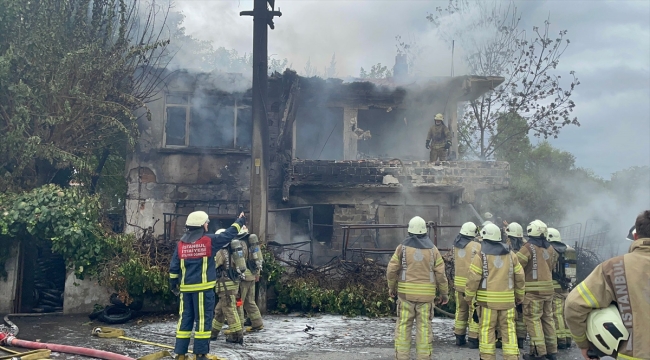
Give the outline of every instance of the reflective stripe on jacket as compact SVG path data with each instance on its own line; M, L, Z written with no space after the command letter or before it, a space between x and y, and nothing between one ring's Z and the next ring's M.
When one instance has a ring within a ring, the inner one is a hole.
M520 250L517 254L518 259L525 272L525 289L526 293L538 295L552 295L554 291L552 280L552 270L557 257L556 252L551 245L547 248L539 247L528 242Z
M432 302L435 298L437 289L441 295L448 295L448 285L445 273L445 265L441 255L437 248L427 249L419 249L407 246L399 245L396 250L389 263L387 269L387 274L388 288L397 293L399 297L411 302Z
M473 240L472 242L468 243L464 249L461 249L454 247L454 287L457 292L464 293L467 280L467 275L472 261L476 254L480 252L481 244Z
M514 252L503 255L486 255L481 253L474 257L469 271L467 284L465 290L466 299L469 303L475 296L477 301L478 305L495 310L507 310L515 307L515 300L522 301L524 296L525 278L523 267L520 265Z

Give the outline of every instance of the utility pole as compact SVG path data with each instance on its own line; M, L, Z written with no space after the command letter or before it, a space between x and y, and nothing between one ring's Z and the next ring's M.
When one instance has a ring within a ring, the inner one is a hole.
M253 16L254 25L253 32L253 68L252 109L253 123L252 132L250 202L250 220L251 230L257 234L262 243L266 243L267 223L268 180L269 150L270 143L267 116L268 64L268 26L274 30L273 17L283 15L278 11L274 11L275 0L254 0L254 11L241 11L239 16ZM272 10L268 9L269 4Z

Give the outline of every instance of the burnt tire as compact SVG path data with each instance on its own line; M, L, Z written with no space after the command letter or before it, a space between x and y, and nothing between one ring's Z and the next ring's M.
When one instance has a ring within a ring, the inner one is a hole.
M125 323L131 319L133 314L131 310L125 307L116 305L106 307L100 315L99 314L98 320L108 324L121 324Z
M104 312L105 308L97 310L95 310L89 314L89 316L90 320L94 320L98 319L103 312Z

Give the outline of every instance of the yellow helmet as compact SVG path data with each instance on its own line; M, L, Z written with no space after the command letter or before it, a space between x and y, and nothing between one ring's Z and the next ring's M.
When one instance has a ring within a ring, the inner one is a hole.
M427 233L427 228L426 223L424 219L418 216L414 216L409 222L408 227L408 233L414 234L418 235Z
M517 222L513 222L509 224L508 225L505 230L506 234L513 237L522 238L523 236L523 229L520 224L516 223Z
M561 242L561 238L560 233L557 229L553 228L548 228L547 231L547 240L551 242Z
M437 113L439 114L436 114L434 120L439 121L443 121L444 119L443 115L441 113Z
M500 241L502 241L501 234L499 227L491 223L486 225L481 229L481 235L483 240Z
M475 237L478 235L478 227L472 222L467 222L462 225L462 226L459 232L462 235L468 236Z
M547 225L543 222L540 220L533 220L527 227L527 235L537 237L542 235L546 236L547 232Z
M186 227L200 227L204 225L205 223L209 223L209 217L207 213L203 211L196 211L189 214L186 220Z

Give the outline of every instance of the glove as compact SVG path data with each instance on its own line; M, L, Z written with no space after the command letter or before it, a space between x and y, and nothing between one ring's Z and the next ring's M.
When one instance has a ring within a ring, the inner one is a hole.
M446 150L450 148L451 146L451 142L449 141L448 140L445 144L444 149Z
M430 142L431 142L430 140L426 140L426 149L430 149Z
M170 289L175 296L179 296L180 295L179 284L179 280L178 278L174 278L169 280Z
M447 304L449 300L448 295L441 295L441 305L443 305Z
M474 310L472 317L472 318L475 323L479 323L479 318L476 310Z

